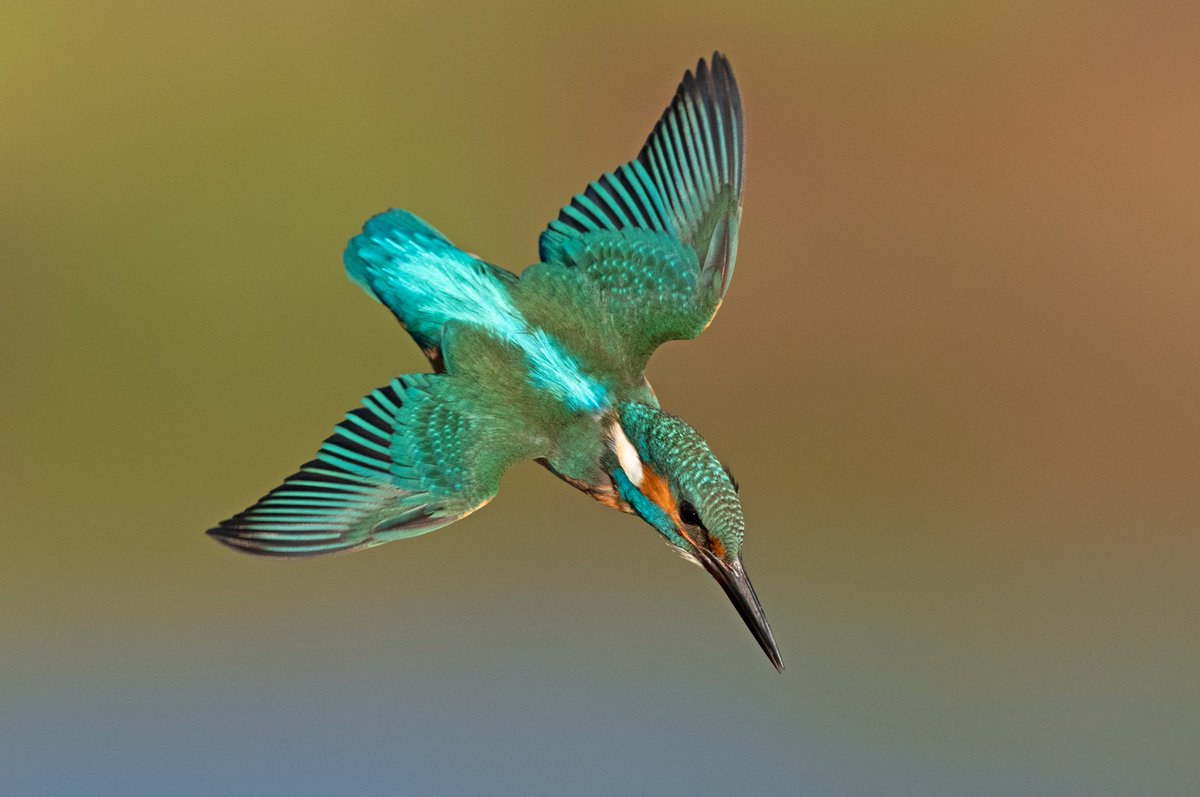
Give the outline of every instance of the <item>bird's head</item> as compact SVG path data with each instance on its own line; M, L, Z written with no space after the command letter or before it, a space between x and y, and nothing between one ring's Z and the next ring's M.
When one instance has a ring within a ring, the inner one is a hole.
M683 557L703 567L720 584L774 666L781 671L784 666L758 598L744 570L741 553L744 533L744 521L737 485L697 431L682 420L644 403L631 402L622 404L609 426L609 444L612 454L609 470L621 500L665 538Z

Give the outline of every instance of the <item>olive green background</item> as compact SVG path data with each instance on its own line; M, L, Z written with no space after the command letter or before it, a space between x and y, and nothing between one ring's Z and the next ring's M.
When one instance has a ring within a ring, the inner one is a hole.
M7 794L308 794L1183 795L1197 790L1200 728L1200 412L1200 17L1193 2L390 3L6 4L0 35L0 508L0 792ZM729 54L746 97L748 177L737 277L716 323L699 341L666 345L649 370L664 406L696 424L740 478L748 522L746 558L789 668L777 676L710 578L675 558L645 525L602 508L530 463L513 469L494 505L445 531L352 556L279 563L235 555L202 535L307 460L335 421L368 390L426 363L392 319L343 276L340 250L367 217L392 205L412 209L471 251L515 269L535 260L537 234L574 191L636 152L685 69L716 47Z

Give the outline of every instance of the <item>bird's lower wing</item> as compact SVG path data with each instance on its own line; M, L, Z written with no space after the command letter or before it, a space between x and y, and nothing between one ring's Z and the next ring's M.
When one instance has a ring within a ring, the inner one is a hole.
M429 532L458 520L489 502L497 493L502 472L517 461L542 455L537 442L513 423L486 413L451 375L411 375L398 378L363 398L362 406L349 413L312 460L252 506L207 532L219 541L247 553L284 557L321 555L360 549Z

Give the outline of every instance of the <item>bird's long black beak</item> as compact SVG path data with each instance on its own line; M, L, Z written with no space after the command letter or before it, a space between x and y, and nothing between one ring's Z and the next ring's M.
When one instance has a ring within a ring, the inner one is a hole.
M722 587L755 638L775 668L781 673L784 669L784 665L764 612L754 589L745 572L740 555L733 563L729 564L709 551L698 547L699 559L702 565L716 580Z

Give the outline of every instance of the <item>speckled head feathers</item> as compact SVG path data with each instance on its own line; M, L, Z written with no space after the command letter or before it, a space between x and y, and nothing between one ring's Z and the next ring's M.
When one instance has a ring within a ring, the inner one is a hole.
M744 519L736 485L701 435L684 421L647 404L629 401L619 407L620 423L641 460L647 479L658 477L665 482L672 504L668 511L676 522L681 522L685 531L692 526L692 542L709 544L720 557L731 562L740 555L744 532ZM694 539L697 531L708 539ZM648 485L642 484L643 492L648 491Z

